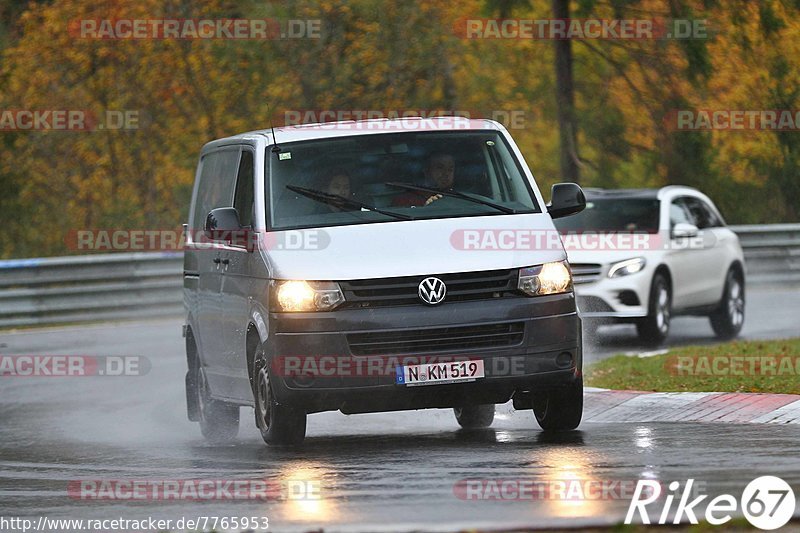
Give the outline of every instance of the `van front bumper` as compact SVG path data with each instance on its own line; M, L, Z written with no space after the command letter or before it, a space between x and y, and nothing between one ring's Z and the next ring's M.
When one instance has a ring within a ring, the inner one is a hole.
M567 385L580 378L582 365L581 327L573 293L532 298L509 297L469 302L456 302L433 307L409 306L339 310L323 313L271 313L269 323L269 339L265 345L272 369L270 378L277 401L299 407L308 412L339 410L345 413L371 412L488 403L504 403L517 394ZM404 364L483 359L485 376L471 382L409 386L396 383L397 367Z

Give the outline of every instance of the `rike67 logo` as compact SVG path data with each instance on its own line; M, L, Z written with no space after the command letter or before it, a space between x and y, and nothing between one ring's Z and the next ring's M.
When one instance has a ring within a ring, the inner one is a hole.
M754 527L764 530L775 530L785 525L793 516L796 503L793 490L783 479L773 476L762 476L751 481L745 488L739 500L729 494L720 495L705 503L704 520L712 525L722 525L730 521L733 513L739 510ZM670 484L656 523L664 525L672 514L671 523L676 524L686 521L698 525L697 510L709 496L704 493L689 501L698 492L693 489L694 480L689 478L682 489L680 482L673 480ZM660 482L639 479L625 518L625 524L632 524L637 511L642 524L649 524L654 516L649 513L658 511L662 490ZM673 514L673 503L677 498L678 502ZM652 508L647 508L658 501Z

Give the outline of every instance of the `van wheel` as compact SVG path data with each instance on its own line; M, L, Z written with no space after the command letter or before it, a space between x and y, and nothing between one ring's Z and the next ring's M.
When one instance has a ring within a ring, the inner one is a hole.
M453 409L457 421L462 428L468 429L487 428L492 424L495 413L495 404L485 404L483 405L472 405L461 407L457 407Z
M649 308L648 315L636 322L637 331L641 341L651 345L660 345L666 338L669 332L672 311L671 304L671 292L669 284L665 276L660 273L656 273L653 279L649 299Z
M187 359L188 369L185 378L185 394L188 420L194 422L199 422L200 418L199 409L199 398L197 389L198 385L198 378L199 374L196 367L199 365L196 346L193 336L192 331L187 330L185 346Z
M533 394L533 413L538 423L543 430L550 430L557 431L572 430L578 427L581 421L583 408L583 378L578 378L575 382L567 386L539 393Z
M745 316L745 293L744 284L739 274L732 270L730 270L727 275L723 293L723 297L717 310L712 313L709 317L712 328L719 339L726 340L736 337L742 329Z
M194 375L192 380L187 379L187 384L191 381L195 384L197 415L202 435L211 442L224 442L232 440L237 436L239 427L239 406L211 398L208 388L207 380L201 367L197 367L191 371Z
M254 389L255 411L256 424L265 443L272 445L298 445L304 440L306 429L307 416L305 412L277 403L270 380L269 371L269 365L263 353L263 348L259 346L254 357L254 378L253 383Z

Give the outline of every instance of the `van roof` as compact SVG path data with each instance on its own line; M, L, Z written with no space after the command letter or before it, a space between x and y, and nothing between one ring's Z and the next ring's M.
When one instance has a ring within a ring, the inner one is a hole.
M488 119L471 119L455 116L439 116L435 117L407 117L390 119L384 118L376 119L339 121L275 127L275 135L278 144L298 141L372 134L429 131L457 131L488 130L505 131L504 127L496 121ZM242 133L208 142L204 149L212 148L221 145L238 143L260 137L267 137L267 144L273 144L271 128Z

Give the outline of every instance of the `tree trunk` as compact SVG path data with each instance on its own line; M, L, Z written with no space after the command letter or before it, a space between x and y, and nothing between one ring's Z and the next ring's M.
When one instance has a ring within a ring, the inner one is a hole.
M560 165L562 180L579 183L579 160L577 146L577 127L574 109L574 90L572 72L572 56L571 39L554 40L555 47L556 95L560 145ZM569 19L570 15L569 0L552 0L552 13L554 19Z

